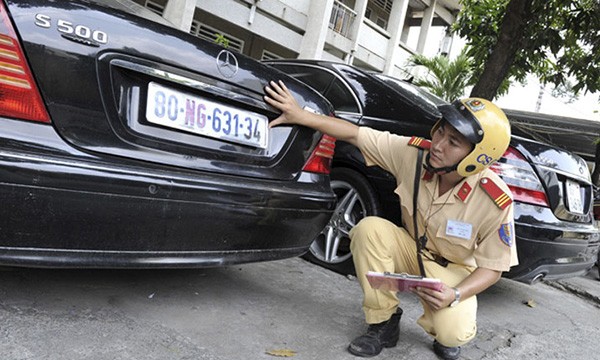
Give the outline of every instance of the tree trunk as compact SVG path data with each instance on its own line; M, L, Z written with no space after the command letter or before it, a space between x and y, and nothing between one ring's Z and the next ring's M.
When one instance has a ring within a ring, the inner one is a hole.
M532 0L511 0L507 7L500 29L498 40L486 62L481 76L471 92L471 97L479 97L491 100L495 97L502 82L507 76L509 70L514 60L516 53L522 46L523 42L528 40L523 38L527 24L531 21L534 16L531 11L532 7Z

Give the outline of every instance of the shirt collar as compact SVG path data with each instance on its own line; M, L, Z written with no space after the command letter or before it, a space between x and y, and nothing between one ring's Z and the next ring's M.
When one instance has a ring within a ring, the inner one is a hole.
M457 200L466 203L470 198L473 192L473 190L479 181L480 175L469 176L460 181L454 188L450 190L453 194L451 195L446 193L441 196L437 197L438 191L439 175L431 173L430 179L425 179L425 174L423 179L425 188L428 190L430 196L434 199L433 204L442 203L448 204L453 203Z
M455 194L454 192L455 197L465 203L469 200L474 190L478 183L481 176L481 172L480 174L469 176L462 180L462 181L455 189Z

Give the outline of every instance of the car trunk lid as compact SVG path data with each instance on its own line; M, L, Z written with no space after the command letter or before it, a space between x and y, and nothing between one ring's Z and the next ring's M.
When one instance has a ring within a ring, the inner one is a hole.
M592 197L593 189L588 168L586 162L578 156L567 151L534 141L516 136L512 136L511 147L500 161L491 168L498 170L498 168L506 170L507 165L517 170L505 172L515 174L514 176L502 176L511 188L516 199L526 203L550 207L557 218L567 221L582 223L590 223L593 204Z
M164 25L114 9L108 12L100 5L82 1L58 2L34 1L6 1L28 61L56 131L72 145L102 156L109 155L181 168L273 179L293 179L299 174L322 135L302 127L277 127L269 130L268 122L279 115L262 100L264 87L268 81L283 78L301 105L322 113L332 112L328 103L296 81L279 74L254 60Z

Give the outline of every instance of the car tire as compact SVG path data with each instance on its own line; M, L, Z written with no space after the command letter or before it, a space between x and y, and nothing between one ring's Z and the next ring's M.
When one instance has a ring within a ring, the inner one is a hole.
M368 181L365 176L354 170L340 167L332 169L330 176L332 188L338 199L335 211L329 222L321 232L314 240L304 258L312 262L342 274L351 274L355 273L350 247L349 231L365 216L381 216L382 211L379 199L375 191Z

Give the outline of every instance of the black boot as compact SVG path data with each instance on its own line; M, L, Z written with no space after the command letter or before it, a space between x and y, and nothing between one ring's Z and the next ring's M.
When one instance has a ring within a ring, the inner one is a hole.
M355 355L365 357L371 357L379 354L384 347L388 348L396 346L399 336L399 323L403 310L398 308L395 314L392 315L390 319L381 323L369 325L367 332L363 335L358 337L351 342L348 348L349 352Z
M444 360L454 360L458 359L460 355L461 349L460 347L448 347L441 344L435 340L434 339L433 348L436 355L437 355Z

